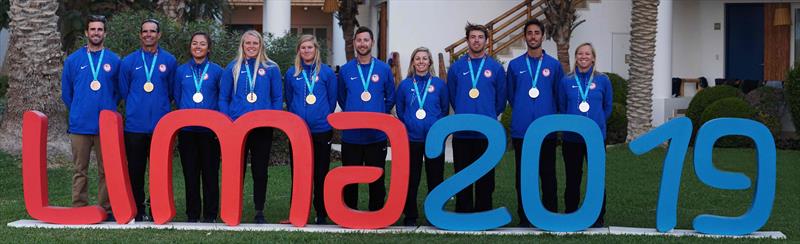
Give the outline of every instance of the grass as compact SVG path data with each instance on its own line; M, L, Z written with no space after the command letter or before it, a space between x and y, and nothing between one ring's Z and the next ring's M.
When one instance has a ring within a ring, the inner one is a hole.
M350 242L354 243L393 242L510 242L553 241L572 243L599 242L739 242L743 240L684 237L613 236L609 235L593 236L580 235L564 236L547 235L535 236L484 236L462 235L402 234L344 234L322 233L201 231L149 230L58 230L9 228L4 224L21 219L30 219L24 208L19 159L0 153L0 224L0 234L5 242L41 242L50 241L73 242L91 241L180 242L251 242L267 240L281 242ZM616 146L608 149L607 162L607 183L608 203L606 221L607 225L620 226L654 228L655 224L657 195L665 149L657 149L641 156L635 156L625 146ZM693 218L700 214L712 214L728 216L739 216L749 208L753 190L733 191L714 189L702 184L694 175L690 153L684 166L679 200L677 229L692 229L691 224ZM778 151L776 196L772 213L768 222L761 230L780 231L787 235L789 241L793 241L800 237L799 211L800 199L800 168L797 164L800 157L799 151ZM269 169L268 199L266 209L268 222L275 223L288 217L290 178L288 166L276 166ZM514 171L513 154L509 151L497 167L496 174L495 207L506 206L514 217L509 226L517 224L514 185ZM755 173L755 151L748 149L715 149L715 165L726 170L745 172L751 178ZM49 170L50 205L69 206L71 177L70 169L58 168ZM174 182L177 215L174 221L182 221L186 219L183 191L183 179L179 162L175 162ZM244 195L243 222L253 222L252 184L248 169ZM421 206L425 196L425 184L423 179L419 199L422 224L426 224ZM563 194L564 171L559 162L559 193ZM360 208L366 208L366 186L361 186ZM96 187L90 187L90 201L95 202ZM96 169L90 167L91 182L95 183ZM446 176L452 175L452 165L446 165ZM751 240L746 242L771 242L774 240ZM447 209L454 209L451 202ZM558 204L563 209L563 201Z

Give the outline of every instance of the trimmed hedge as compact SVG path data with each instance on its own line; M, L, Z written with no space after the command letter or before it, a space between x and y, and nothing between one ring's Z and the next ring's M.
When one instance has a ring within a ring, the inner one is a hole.
M765 86L764 86L752 91L745 96L745 100L754 108L757 110L756 119L767 126L775 138L779 136L782 128L781 117L785 109L785 104L784 95L782 89Z
M786 82L784 82L784 90L786 102L788 106L792 116L792 120L796 130L796 133L799 134L797 131L800 131L800 65L796 64L794 68L790 70L787 76Z
M756 119L757 113L756 109L751 106L741 98L737 97L727 97L729 98L724 98L717 101L708 106L702 114L699 125L701 125L713 119L722 118L733 118ZM748 147L752 144L751 140L744 137L736 136L726 136L721 138L714 144L720 147Z
M612 86L613 94L613 102L618 103L622 105L627 105L628 81L624 79L616 73L606 72L606 74L611 82Z
M612 112L611 116L607 119L607 133L606 144L614 144L625 143L627 135L627 131L628 119L626 114L627 110L625 105L615 102L614 102L612 106Z
M702 90L695 95L688 106L686 116L691 119L695 129L702 125L701 117L708 106L721 99L732 97L741 97L743 94L737 88L726 85L717 86Z

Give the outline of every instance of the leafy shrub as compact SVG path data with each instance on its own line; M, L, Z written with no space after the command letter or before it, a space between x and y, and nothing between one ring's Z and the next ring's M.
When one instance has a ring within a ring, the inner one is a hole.
M612 113L610 117L607 121L607 127L606 125L607 133L606 144L614 144L625 143L627 135L627 131L628 119L626 115L627 110L625 105L615 102L614 102L612 106Z
M781 117L783 114L785 107L785 103L783 91L781 89L765 86L764 86L752 91L745 96L745 100L756 109L757 113L756 119L767 126L775 137L777 138L782 128L781 121Z
M611 82L612 86L613 94L613 102L618 103L622 105L627 105L628 81L623 78L615 73L607 72L605 73Z
M713 103L721 99L731 97L741 97L742 95L740 91L732 86L725 85L721 85L705 89L703 89L694 96L689 105L687 111L686 116L691 119L695 128L699 128L701 124L701 117L707 107Z
M742 99L738 97L728 97L716 101L707 107L701 116L700 122L699 124L701 125L713 119L722 118L733 118L756 119L757 113L756 109L755 109ZM721 138L716 143L717 146L724 147L746 147L751 144L751 140L744 137L736 136L727 136Z
M794 124L796 131L800 131L800 65L795 65L795 67L790 70L787 76L786 82L784 82L784 90L786 101L792 116L792 120Z

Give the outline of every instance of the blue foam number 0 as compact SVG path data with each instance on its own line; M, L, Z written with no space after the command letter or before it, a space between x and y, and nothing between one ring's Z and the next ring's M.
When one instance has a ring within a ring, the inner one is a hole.
M430 223L441 229L464 231L473 231L497 228L511 222L511 216L505 207L482 212L470 213L457 213L445 211L444 206L448 200L458 192L476 181L496 166L500 161L506 147L505 132L502 126L498 121L486 116L470 114L460 114L445 117L436 122L431 128L426 139L426 155L431 158L437 157L443 153L444 143L449 134L460 131L476 131L485 135L488 140L488 146L483 155L470 165L459 172L448 178L430 192L425 200L424 207L426 217Z
M603 138L600 130L596 123L587 117L574 115L548 115L535 120L528 128L525 137L520 170L521 174L521 190L524 212L533 225L545 230L563 232L584 230L593 224L599 215L601 210L605 186L605 154ZM568 214L553 213L545 209L540 199L539 186L539 158L541 145L544 138L549 134L558 131L567 131L574 132L582 136L587 146L587 156L588 164L586 190L586 195L580 208L575 212Z

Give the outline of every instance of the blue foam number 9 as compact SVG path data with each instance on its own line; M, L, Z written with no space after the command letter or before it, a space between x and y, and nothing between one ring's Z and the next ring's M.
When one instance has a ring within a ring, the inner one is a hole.
M714 143L723 136L738 135L751 138L755 142L757 154L757 170L756 183L752 205L744 215L733 217L716 216L704 214L695 218L693 226L697 231L710 234L733 235L744 235L758 230L765 224L769 217L774 201L776 177L776 152L774 140L769 130L762 124L751 120L732 118L723 118L709 121L701 127L698 132L695 145L694 158L695 173L703 183L716 188L735 190L747 189L751 185L748 177L742 173L727 172L714 168L712 160L712 152Z
M605 187L605 155L603 138L600 130L596 123L590 119L583 116L571 115L548 115L535 120L528 128L524 139L520 170L522 179L521 186L522 201L525 213L531 223L541 229L560 232L577 231L583 230L592 225L600 214ZM544 138L549 134L558 131L568 131L577 133L583 137L587 147L588 168L587 172L586 195L581 207L575 212L568 214L553 213L545 209L540 199L539 186L539 158L541 145Z
M465 231L474 231L492 229L505 225L511 221L511 216L505 207L482 212L470 213L457 213L445 211L444 206L447 201L458 192L476 181L496 166L502 157L506 147L505 132L501 124L492 118L481 115L467 114L460 114L445 117L436 122L431 128L426 139L426 155L431 158L437 157L443 153L444 143L449 134L460 131L475 131L484 134L488 140L488 146L483 155L467 167L447 179L431 191L425 200L424 207L426 217L430 223L441 229Z

